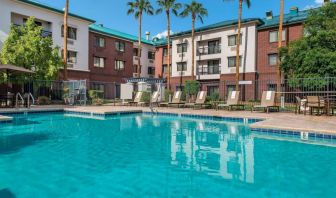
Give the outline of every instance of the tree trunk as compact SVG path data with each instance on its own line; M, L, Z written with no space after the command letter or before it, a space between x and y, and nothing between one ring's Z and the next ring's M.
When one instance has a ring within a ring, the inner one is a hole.
M242 6L243 0L239 0L239 4L238 17L238 31L236 43L236 91L239 91L239 73L240 57L240 50L241 30L241 26L242 10Z
M282 38L283 24L284 6L284 0L280 0L280 19L279 23L278 40L278 48L277 71L277 92L281 92L281 62L280 53L280 49L282 46Z
M195 80L195 76L194 72L195 66L195 42L194 44L195 40L195 16L193 16L192 21L192 72L191 70L192 74L192 80Z
M64 80L68 80L67 62L68 42L68 14L69 4L69 0L66 0L66 2L64 14L64 23L63 27L64 41L63 58L64 66Z
M140 13L139 16L139 28L138 43L138 62L137 69L138 77L141 77L141 63L142 49L141 45L142 45L141 41L142 33L142 13Z
M168 30L167 34L168 48L168 75L167 80L168 86L167 86L169 91L170 90L171 90L170 80L171 76L170 77L171 69L171 58L170 53L171 55L170 48L170 15L169 11L166 11L167 17L167 32Z

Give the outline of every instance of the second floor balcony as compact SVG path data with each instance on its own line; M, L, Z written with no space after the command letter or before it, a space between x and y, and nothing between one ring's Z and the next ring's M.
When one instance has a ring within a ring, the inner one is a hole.
M207 75L220 74L221 72L221 67L220 65L210 66L205 65L201 66L198 66L197 69L197 75Z
M216 45L214 46L203 46L198 48L197 53L198 56L201 55L219 54L221 53L221 45Z

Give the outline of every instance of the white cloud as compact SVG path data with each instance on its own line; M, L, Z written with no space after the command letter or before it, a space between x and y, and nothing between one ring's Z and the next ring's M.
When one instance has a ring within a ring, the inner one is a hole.
M325 0L315 0L314 3L316 3L311 5L307 5L302 9L306 10L319 7L323 5L324 1ZM336 0L332 0L332 2L335 2Z
M315 4L316 4L320 5L324 3L324 0L315 0Z
M166 30L162 32L157 34L157 35L154 36L154 39L156 37L160 39L163 38L167 37L168 33L168 30ZM173 31L170 31L171 34L173 34Z

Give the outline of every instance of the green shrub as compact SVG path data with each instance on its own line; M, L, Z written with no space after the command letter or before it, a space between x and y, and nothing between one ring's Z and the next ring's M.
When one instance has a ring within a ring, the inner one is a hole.
M165 89L164 96L165 101L168 102L169 100L169 96L170 94L173 98L173 94L175 94L171 91L167 89Z
M147 92L142 92L141 102L150 103L151 93L146 91Z
M211 93L209 97L209 101L217 101L221 98L220 97L218 92L215 92Z
M191 81L186 81L185 85L184 90L185 93L191 95L195 95L199 92L200 88L200 83L197 81L193 80Z
M89 90L89 97L91 98L93 106L94 105L102 105L103 103L104 102L102 98L103 98L103 96L104 92L100 90Z

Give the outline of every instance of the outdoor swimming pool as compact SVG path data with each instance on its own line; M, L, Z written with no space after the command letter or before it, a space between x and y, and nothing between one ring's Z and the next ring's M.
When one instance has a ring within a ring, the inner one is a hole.
M336 179L336 147L316 144L309 144L296 139L275 137L252 132L247 125L239 122L226 122L173 116L141 114L116 115L94 119L89 116L59 113L16 115L13 123L0 123L0 192L10 192L18 198L27 197L71 197L174 197L319 197L334 197L336 193L335 183Z

